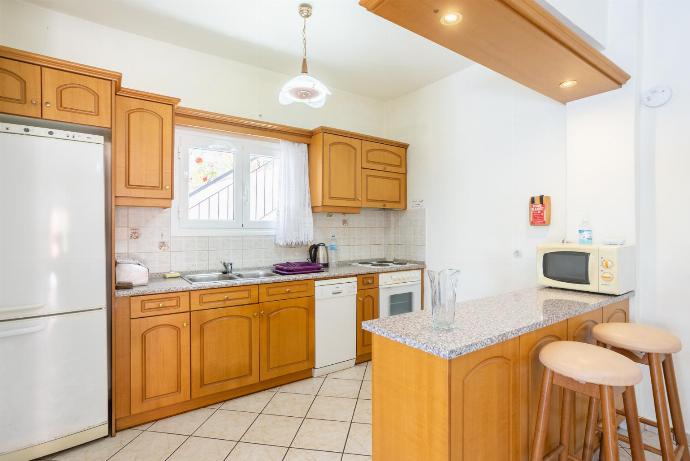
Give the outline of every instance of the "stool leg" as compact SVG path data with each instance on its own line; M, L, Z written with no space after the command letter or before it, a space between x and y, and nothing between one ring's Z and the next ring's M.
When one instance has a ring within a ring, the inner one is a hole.
M605 461L619 461L619 454L617 441L616 413L613 388L609 386L600 386L602 421L603 431L601 453L601 458Z
M567 461L569 453L570 431L572 424L571 417L572 413L574 392L569 389L564 389L563 392L561 409L560 444L564 447L559 456L559 461Z
M595 438L598 413L597 408L597 400L591 397L590 396L589 400L587 417L583 450L582 461L592 461L594 450L594 438Z
M543 374L540 399L539 403L533 443L531 461L543 461L546 439L548 431L549 413L550 410L549 405L551 397L553 373L554 372L546 367Z
M625 390L623 394L624 409L633 461L644 461L645 459L644 450L635 395L635 391L633 386L629 386Z
M690 461L690 455L681 409L679 395L672 357L669 353L663 363L663 368L664 376L670 409L673 428L678 444L685 447L681 461Z
M663 380L661 357L659 354L651 353L647 355L649 364L653 395L656 414L661 451L663 461L671 461L675 458L671 433L666 396Z

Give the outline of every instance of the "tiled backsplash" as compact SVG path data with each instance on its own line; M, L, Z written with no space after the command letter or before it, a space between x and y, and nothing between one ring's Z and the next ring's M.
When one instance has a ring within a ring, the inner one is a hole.
M118 258L128 257L139 259L150 267L152 272L210 270L222 270L221 260L230 261L238 268L268 266L281 261L298 261L307 259L307 246L296 248L284 248L273 245L274 236L188 237L171 236L171 209L136 207L116 207L116 253ZM401 211L363 209L360 214L340 214L320 213L314 215L315 241L327 243L331 235L335 234L338 242L338 259L343 260L374 258L391 258L424 260L424 209Z

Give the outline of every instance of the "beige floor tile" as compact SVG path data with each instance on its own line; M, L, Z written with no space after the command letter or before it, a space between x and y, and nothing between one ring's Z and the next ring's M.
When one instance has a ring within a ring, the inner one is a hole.
M330 420L351 422L356 403L355 399L321 396L317 396L312 405L307 416L308 418Z
M299 381L285 385L279 388L279 392L284 392L302 394L316 395L322 385L324 381L324 378L309 378L304 380Z
M242 442L247 442L273 445L289 447L302 422L302 418L298 418L285 416L267 415L261 414L252 425L242 438Z
M222 404L221 408L227 410L245 411L249 412L260 413L276 393L272 391L264 391L226 401Z
M371 424L371 412L372 400L360 399L357 402L357 403L352 421L354 422L361 423Z
M189 437L174 453L167 461L223 461L234 447L236 442L224 440L213 439L207 438Z
M226 461L282 461L288 448L272 446L244 443L239 442L227 458Z
M108 459L142 433L140 430L128 429L117 433L116 437L105 437L83 445L49 456L47 459L63 461L104 461Z
M346 442L349 426L347 422L328 421L311 419L305 419L297 434L292 444L292 447L299 448L318 450L341 452Z
M148 429L149 431L160 432L184 435L190 435L204 423L216 410L205 408L201 408L160 420L156 422Z
M328 375L328 378L344 379L361 380L363 379L367 368L366 364L358 364L356 366L335 372Z
M370 400L372 399L371 388L372 384L371 381L363 381L359 395L360 400L361 399L366 399Z
M344 454L342 458L342 461L370 461L373 459L369 456L351 454Z
M364 380L367 381L371 381L372 379L372 369L371 362L367 362L368 364L364 377Z
M362 382L357 380L334 379L330 378L326 379L318 393L318 395L349 398L357 398Z
M161 461L165 460L185 441L187 437L182 435L158 433L152 432L144 432L116 454L111 460L116 461Z
M347 440L346 446L344 451L348 453L367 455L371 455L372 444L371 425L367 424L352 423Z
M285 461L341 461L341 454L332 452L299 449L295 448L290 448L284 460Z
M145 423L138 426L133 427L132 429L141 430L139 431L144 431L150 428L155 422L148 422L150 423Z
M253 422L258 415L254 413L233 411L220 409L215 412L208 420L201 425L194 434L196 436L238 441Z
M658 433L655 431L647 430L643 430L645 431L642 431L643 442L654 447L658 448L660 447L660 443Z
M310 395L287 393L278 393L268 404L261 413L276 415L302 417L306 416L308 410L311 404L314 399L314 395Z

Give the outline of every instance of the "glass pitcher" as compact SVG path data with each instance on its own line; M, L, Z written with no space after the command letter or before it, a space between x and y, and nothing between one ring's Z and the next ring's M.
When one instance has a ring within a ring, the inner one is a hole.
M448 330L453 328L455 317L455 311L457 292L459 284L460 271L455 269L444 269L439 271L427 270L430 281L432 309L432 325L434 329L443 330Z

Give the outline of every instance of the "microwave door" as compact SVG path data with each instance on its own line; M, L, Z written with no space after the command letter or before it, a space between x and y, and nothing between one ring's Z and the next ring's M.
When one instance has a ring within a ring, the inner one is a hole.
M569 251L555 251L543 254L543 275L545 278L559 282L578 285L590 285L589 268L591 254L587 252Z

